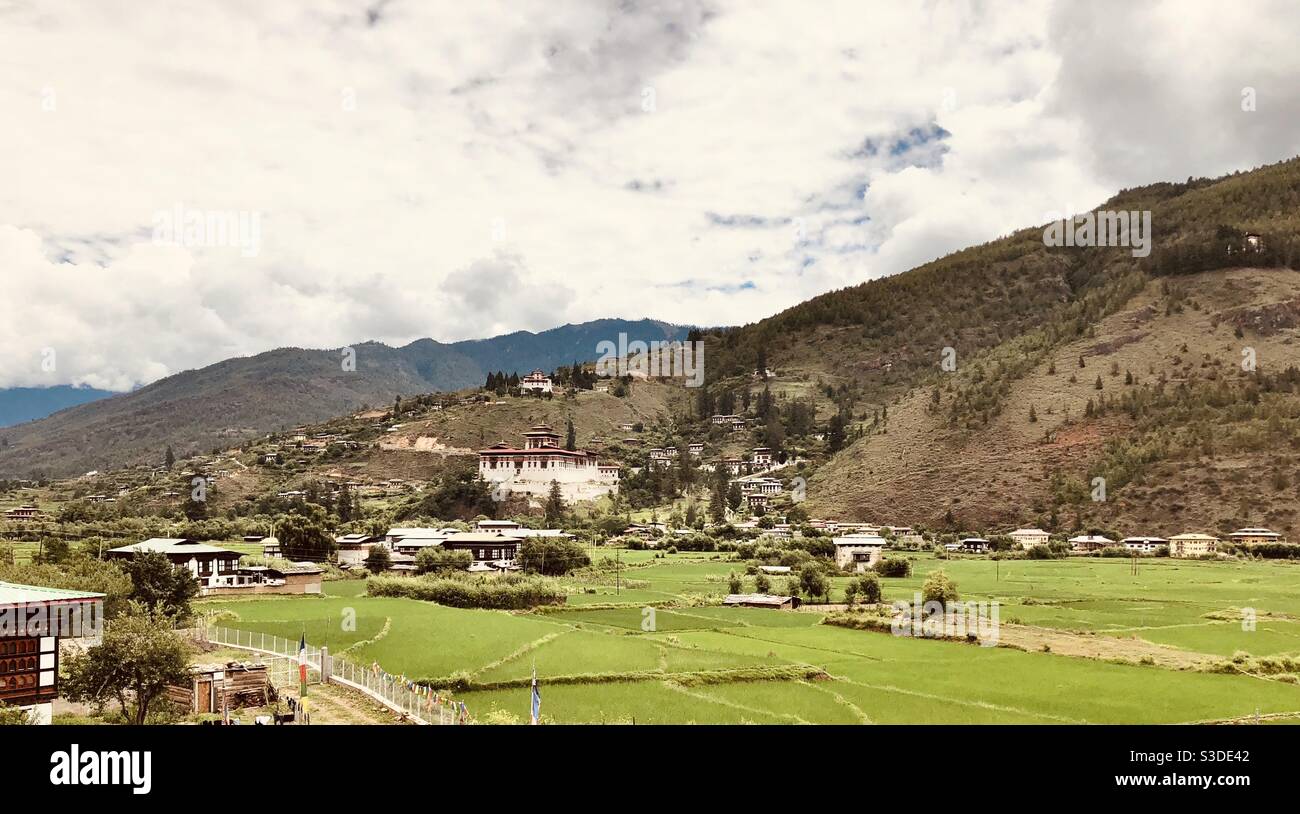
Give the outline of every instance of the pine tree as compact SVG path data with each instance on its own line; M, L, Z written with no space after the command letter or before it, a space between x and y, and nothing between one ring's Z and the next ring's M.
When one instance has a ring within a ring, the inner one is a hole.
M565 449L569 451L576 451L576 434L575 427L570 416L567 422L567 432L565 445Z
M557 527L563 524L565 513L565 506L560 486L557 480L552 480L550 490L545 506L545 520L548 526Z

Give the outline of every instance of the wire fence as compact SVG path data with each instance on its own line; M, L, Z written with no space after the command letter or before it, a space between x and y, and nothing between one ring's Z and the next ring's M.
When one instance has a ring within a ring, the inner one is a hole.
M468 724L471 720L464 704L456 702L445 693L384 671L375 662L367 666L308 643L301 657L308 667L308 684L334 683L360 692L414 723L438 725ZM272 683L279 687L294 688L300 679L297 672L300 641L261 632L211 626L195 630L194 634L211 643L252 651L273 657L275 661L268 669Z

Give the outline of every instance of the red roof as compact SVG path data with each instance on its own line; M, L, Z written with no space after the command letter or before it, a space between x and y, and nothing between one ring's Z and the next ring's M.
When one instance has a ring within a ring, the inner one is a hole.
M477 451L479 455L542 455L549 456L553 455L566 456L594 457L595 453L583 450L572 451L557 447L537 447L529 449L521 449L495 446L490 448Z

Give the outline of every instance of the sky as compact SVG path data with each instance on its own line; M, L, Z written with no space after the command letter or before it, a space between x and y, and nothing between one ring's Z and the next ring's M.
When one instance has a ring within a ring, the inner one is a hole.
M182 370L283 346L332 348L372 339L399 345L423 337L452 341L614 316L713 326L754 322L817 294L895 273L1063 213L1089 209L1126 186L1248 169L1300 153L1300 7L1290 2L1035 2L759 2L748 0L413 2L406 0L181 0L133 3L0 1L0 387L70 384L125 390Z

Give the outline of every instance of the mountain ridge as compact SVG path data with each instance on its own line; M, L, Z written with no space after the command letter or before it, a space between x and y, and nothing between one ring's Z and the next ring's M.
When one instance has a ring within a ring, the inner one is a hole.
M444 343L425 337L395 348L373 340L333 349L277 348L249 356L226 359L201 368L180 371L136 390L64 409L25 424L0 429L0 477L67 476L162 458L168 445L177 452L202 451L289 426L323 420L368 405L388 405L395 397L456 390L482 384L489 372L527 372L596 358L596 338L615 338L620 330L635 339L660 339L683 334L688 328L654 320L607 319L562 326L542 332L517 332L487 339ZM351 349L355 369L346 369L344 351Z

